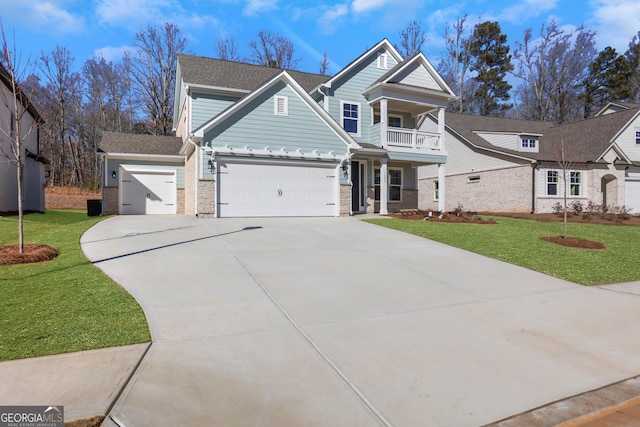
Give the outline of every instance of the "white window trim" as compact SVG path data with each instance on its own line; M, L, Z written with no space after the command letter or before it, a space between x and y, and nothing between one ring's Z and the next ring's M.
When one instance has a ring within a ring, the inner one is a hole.
M390 191L386 192L388 193L387 199L388 197L388 203L401 203L402 201L402 190L404 182L404 173L403 168L393 167L389 167L388 170L388 174L391 175L391 171L400 171L400 185L396 184L392 185L391 183L390 176L387 178L388 184L388 188L389 190L392 186L395 187L399 187L400 191L400 199L398 200L391 200L390 197L391 193Z
M389 120L388 119L392 117L401 119L400 120L400 127L404 129L404 119L402 115L398 114L388 114L387 125L389 124ZM371 124L372 126L376 124L375 121L375 116L380 117L380 113L374 111L371 116Z
M559 197L561 192L560 190L561 178L561 174L559 171L555 170L546 170L544 174L545 182L545 195L549 197ZM556 186L556 194L549 194L549 184L555 184ZM556 174L556 181L554 182L549 181L549 173L551 172L555 172Z
M567 196L570 197L582 197L583 192L583 188L584 176L582 172L583 171L569 171L568 174L569 179L567 185L568 185L567 190ZM571 178L572 174L578 174L579 178L579 182L575 184L573 183ZM573 185L577 185L578 187L578 194L572 195L571 192L571 186Z
M362 111L361 104L358 102L345 101L341 100L340 103L340 125L344 128L344 104L355 105L358 107L358 116L356 120L357 124L357 132L355 133L348 132L352 135L356 137L360 137L361 135Z
M563 175L563 171L556 169L547 169L544 173L544 196L552 198L563 198L565 187L567 198L580 198L584 197L585 175L585 170L567 170L567 174L566 181ZM555 182L556 186L557 194L549 194L548 185L553 183L548 180L548 172L555 172L557 175L557 182ZM573 195L571 193L571 175L576 172L580 177L580 181L577 185L579 186L579 194Z
M284 116L288 116L288 98L287 96L279 95L275 95L274 98L274 115ZM279 107L282 106L282 108Z
M635 144L640 145L640 128L635 128Z

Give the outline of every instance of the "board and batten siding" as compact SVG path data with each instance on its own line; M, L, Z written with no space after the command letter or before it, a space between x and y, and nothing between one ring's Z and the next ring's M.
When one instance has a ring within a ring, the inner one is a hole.
M361 132L359 137L353 137L360 142L370 142L369 135L369 128L373 121L373 116L372 109L363 95L364 90L370 86L377 80L397 64L392 56L385 49L381 48L352 70L344 75L338 81L333 83L331 94L329 101L329 113L337 122L341 124L341 101L347 102L360 103L360 127ZM387 69L382 69L377 67L378 55L382 53L387 53Z
M261 150L268 146L275 154L283 148L290 152L294 152L298 149L306 153L310 153L314 150L324 154L332 151L338 156L344 155L347 150L347 145L289 86L284 83L278 83L220 124L204 134L202 145L209 144L213 147L223 147L227 145L232 148L242 148L246 147L257 150ZM286 96L288 100L288 116L274 114L274 95Z
M138 171L151 171L174 170L176 171L176 184L178 189L184 189L185 176L184 175L184 164L181 162L168 162L164 163L156 161L128 160L120 159L108 159L107 169L108 173L106 184L107 187L117 187L119 184L119 169L121 166L127 170ZM114 169L116 172L116 179L112 178L111 173Z
M618 136L614 141L631 160L635 163L640 162L640 144L636 144L635 132L640 132L640 117L636 117Z
M191 123L191 129L195 130L215 117L220 113L236 102L240 99L236 97L210 94L196 93L192 93L192 105L191 112L192 116Z

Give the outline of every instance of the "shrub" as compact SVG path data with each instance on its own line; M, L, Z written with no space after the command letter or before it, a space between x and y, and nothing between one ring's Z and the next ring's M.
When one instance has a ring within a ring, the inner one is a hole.
M454 209L453 214L457 215L455 216L459 216L464 212L464 208L462 204L460 203L458 203L457 207Z
M583 205L581 201L576 200L571 203L570 208L573 211L574 215L580 215L581 212L582 214L583 209Z
M560 202L556 202L552 207L552 210L554 214L558 214L559 215L564 213L564 209L561 203Z

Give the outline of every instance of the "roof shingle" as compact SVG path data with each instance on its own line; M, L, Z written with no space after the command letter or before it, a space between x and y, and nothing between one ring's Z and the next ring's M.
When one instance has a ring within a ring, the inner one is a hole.
M139 134L120 133L112 132L104 132L99 148L99 152L110 153L143 154L154 155L178 155L182 146L182 142L179 137L171 136L162 136Z

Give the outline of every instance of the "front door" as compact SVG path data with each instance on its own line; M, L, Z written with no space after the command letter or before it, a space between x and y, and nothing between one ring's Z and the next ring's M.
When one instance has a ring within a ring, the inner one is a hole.
M366 208L366 184L365 163L358 161L351 161L351 171L352 193L352 212L365 212Z

